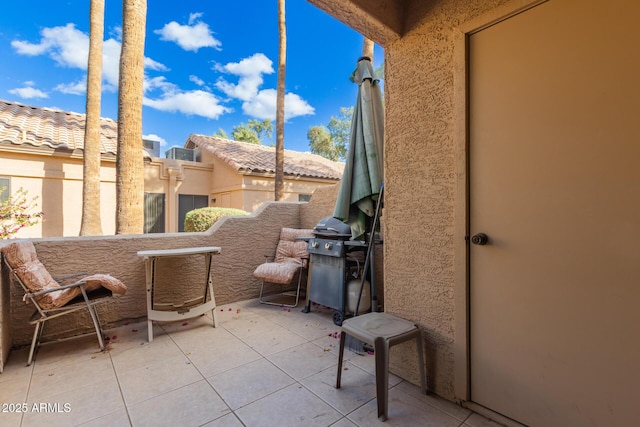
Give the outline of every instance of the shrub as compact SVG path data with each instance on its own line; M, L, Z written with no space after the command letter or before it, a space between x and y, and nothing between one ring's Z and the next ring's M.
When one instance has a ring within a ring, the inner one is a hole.
M185 232L203 232L209 229L216 221L225 216L245 216L250 214L243 210L230 208L210 207L206 207L204 208L196 209L186 213L184 227Z
M4 201L0 201L0 239L6 239L11 238L23 228L33 226L43 219L43 212L32 212L36 207L35 201L37 197L28 200L28 192L21 187L11 196L10 194ZM3 187L0 190L0 195L8 190Z

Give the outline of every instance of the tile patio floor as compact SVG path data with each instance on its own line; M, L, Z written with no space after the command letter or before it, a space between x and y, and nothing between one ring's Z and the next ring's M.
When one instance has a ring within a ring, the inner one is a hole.
M154 341L148 344L146 322L131 324L106 331L111 340L107 352L99 353L95 335L41 346L35 363L26 368L27 348L11 352L4 374L0 374L0 402L3 410L15 410L11 403L26 403L27 413L0 412L0 426L213 426L217 427L256 426L306 426L365 427L376 426L494 427L498 425L477 414L433 396L420 395L417 387L390 374L389 419L384 423L378 422L375 395L374 356L359 356L345 349L345 369L340 390L334 389L339 341L331 335L339 329L332 323L330 311L316 309L308 314L300 313L300 307L291 309L262 305L252 300L216 308L219 326L213 329L210 317L205 316L183 322L154 324Z

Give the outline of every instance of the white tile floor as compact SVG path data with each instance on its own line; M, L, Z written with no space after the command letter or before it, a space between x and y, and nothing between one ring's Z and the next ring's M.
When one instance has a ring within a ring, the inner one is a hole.
M290 309L263 305L254 300L216 308L219 326L213 329L211 318L206 316L181 322L154 324L154 342L147 343L146 322L126 325L106 332L109 337L108 351L100 353L94 336L42 345L35 363L26 368L27 348L12 352L4 373L0 377L0 426L214 426L219 427L252 426L306 426L364 427L375 426L494 427L498 425L477 414L436 397L420 394L417 387L395 376L390 375L389 418L385 423L378 422L375 394L374 357L345 351L345 370L340 391L334 388L339 340L333 336L339 329L332 323L330 311L316 308L309 314L302 314L299 308Z

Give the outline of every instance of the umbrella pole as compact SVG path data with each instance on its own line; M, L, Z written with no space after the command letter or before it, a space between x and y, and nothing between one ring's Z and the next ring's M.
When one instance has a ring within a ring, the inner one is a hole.
M364 285L366 280L366 272L369 267L371 268L370 274L371 280L370 284L371 288L371 292L370 294L372 299L371 308L372 311L377 311L377 299L375 291L375 260L374 258L375 232L379 219L381 206L383 200L384 182L381 186L375 212L369 237L369 240L366 254L358 300L356 305L356 309L354 316L358 315L359 308L363 292Z
M379 218L383 197L384 184L382 184L380 190L375 212L371 228L365 261L362 272L361 283L354 317L358 316L359 307L362 297L364 287L366 280L366 273L368 268L371 269L370 273L371 283L370 281L371 291L371 311L377 311L377 299L375 295L375 262L374 258L375 232ZM362 355L365 350L366 343L350 335L346 335L345 345L348 349L357 354ZM372 350L371 348L366 348L367 351Z

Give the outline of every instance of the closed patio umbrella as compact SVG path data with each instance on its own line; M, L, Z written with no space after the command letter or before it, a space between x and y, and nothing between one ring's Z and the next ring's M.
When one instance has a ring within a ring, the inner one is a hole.
M374 76L370 58L362 56L359 60L354 76L354 80L359 86L357 99L352 118L350 140L345 167L337 198L333 216L349 224L352 229L352 240L365 240L365 233L370 222L368 219L374 216L383 180L383 152L384 120L382 96L378 80Z

